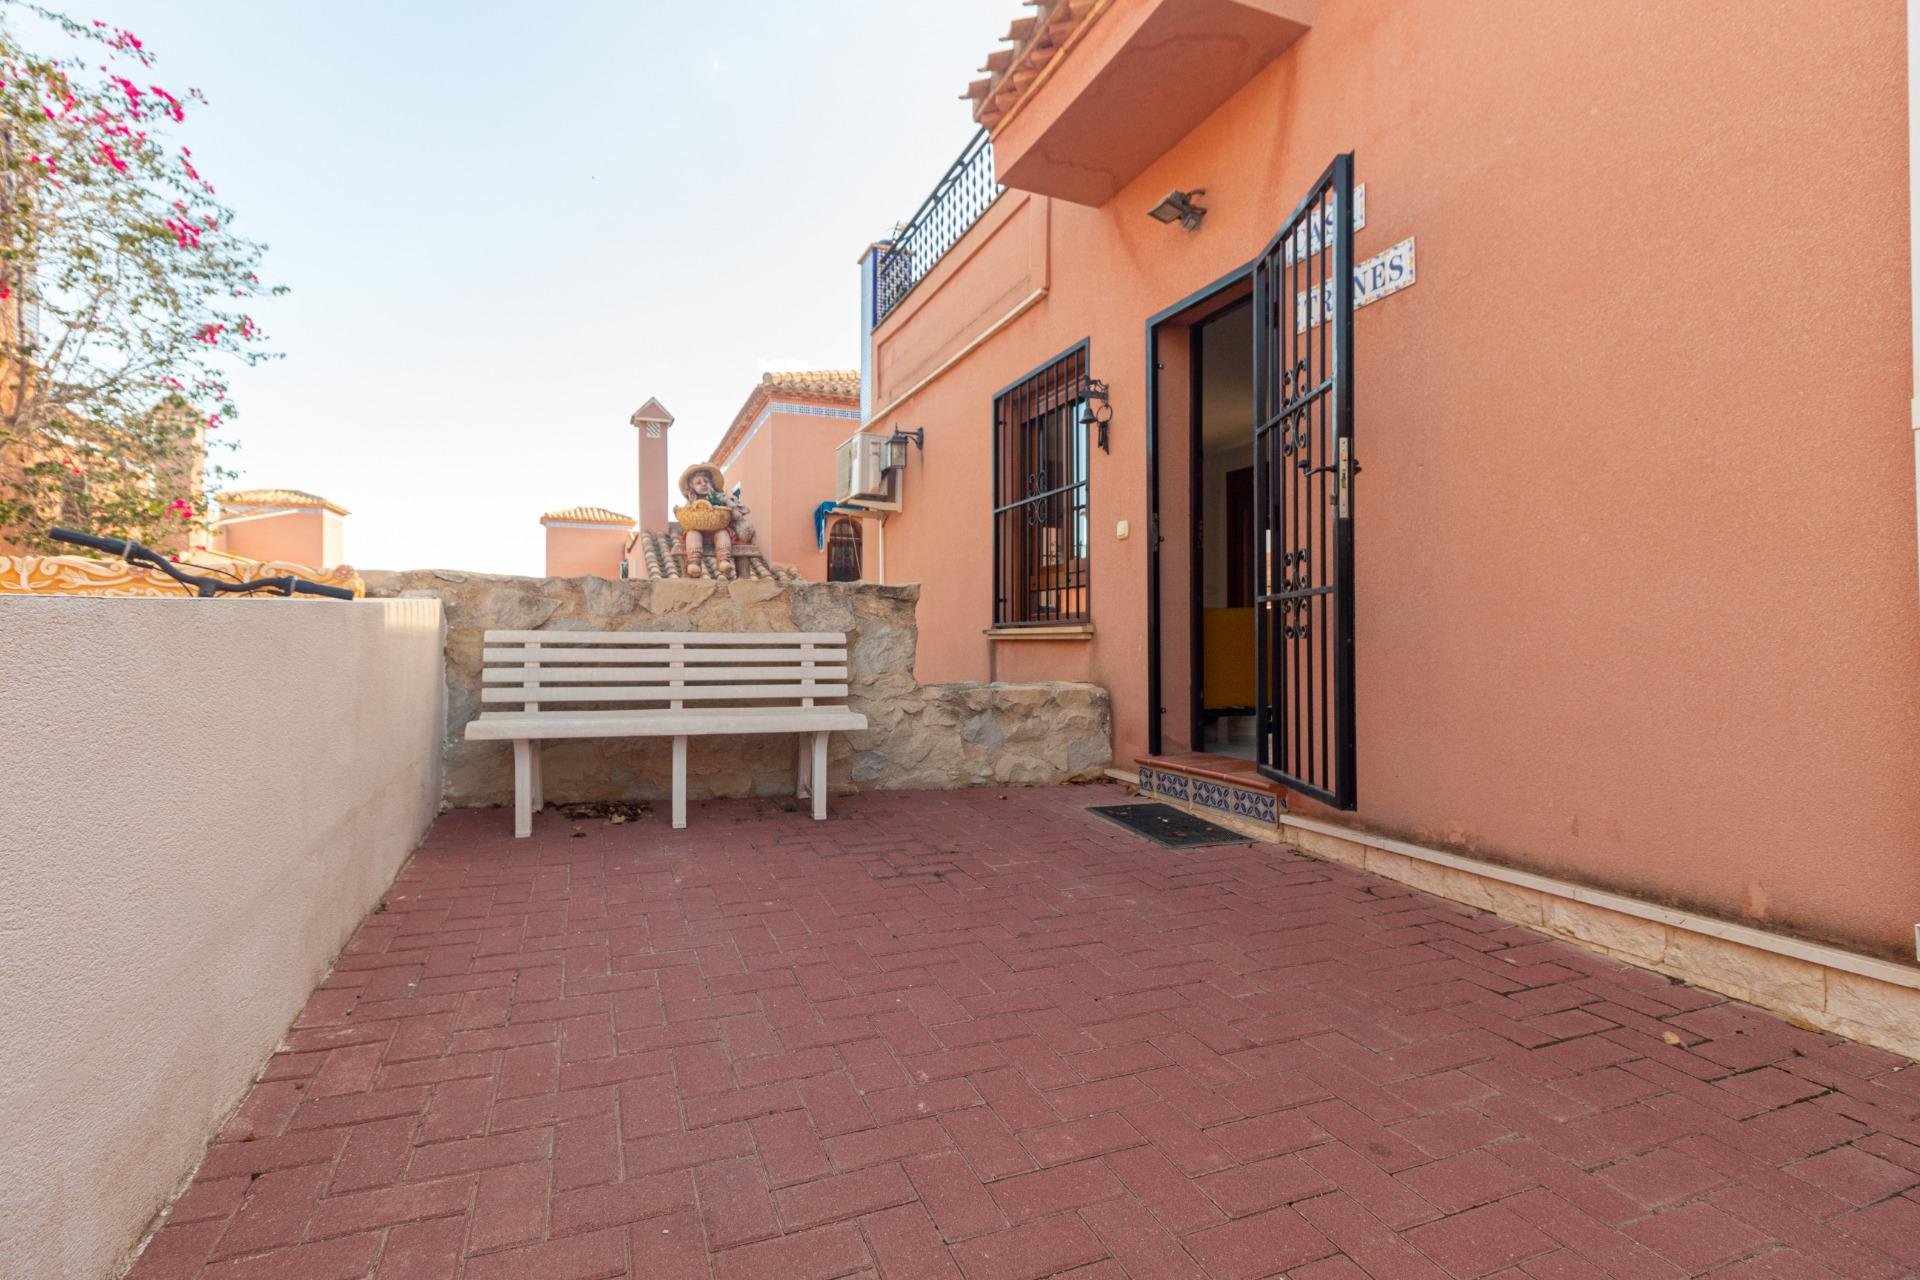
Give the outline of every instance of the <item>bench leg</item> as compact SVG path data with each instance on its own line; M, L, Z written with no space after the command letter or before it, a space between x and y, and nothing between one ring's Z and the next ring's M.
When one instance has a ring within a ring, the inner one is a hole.
M812 743L812 777L811 781L812 815L815 820L825 821L827 800L827 760L828 732L823 731L814 733Z
M672 744L672 829L685 829L686 823L687 737L683 736L674 736Z
M534 740L530 743L531 757L531 803L534 813L545 809L542 762L543 754L543 741Z
M800 734L798 738L796 785L795 798L806 798L809 793L808 784L811 764L810 755L810 735Z
M531 824L533 781L533 758L530 740L517 738L514 742L515 815L515 837L520 838L531 836Z

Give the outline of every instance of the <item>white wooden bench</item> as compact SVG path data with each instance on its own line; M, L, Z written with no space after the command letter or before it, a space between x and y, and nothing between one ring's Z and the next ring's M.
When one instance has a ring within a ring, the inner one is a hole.
M510 740L515 744L515 836L531 835L531 813L544 806L540 754L541 740L557 738L672 737L672 826L685 827L687 743L690 736L799 734L796 797L811 796L813 818L826 818L828 733L867 728L867 717L845 706L848 670L845 633L735 633L488 630L484 633L482 711L464 730L468 740Z

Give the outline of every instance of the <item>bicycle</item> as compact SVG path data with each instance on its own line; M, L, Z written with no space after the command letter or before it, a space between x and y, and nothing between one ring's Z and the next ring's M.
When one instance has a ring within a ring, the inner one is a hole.
M228 582L207 576L185 573L169 558L135 541L103 537L55 526L49 530L49 536L58 541L90 548L131 564L158 570L183 586L193 588L197 598L209 598L223 594L251 594L268 590L283 596L302 594L350 601L357 598L352 590L313 582L291 575Z

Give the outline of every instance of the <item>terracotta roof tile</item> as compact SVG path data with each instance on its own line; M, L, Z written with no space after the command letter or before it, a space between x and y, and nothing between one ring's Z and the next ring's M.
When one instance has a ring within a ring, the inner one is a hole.
M215 495L215 499L222 507L253 506L320 508L342 516L350 514L344 507L309 492L280 488L257 488L222 492Z
M685 576L678 556L679 540L673 532L640 531L636 536L642 573L636 576L650 580L677 579ZM799 571L788 566L770 565L757 556L736 556L735 564L740 578L780 581L799 581ZM715 559L710 550L700 557L709 580L719 580Z
M1070 41L1107 7L1108 0L1025 0L1035 13L1015 19L1002 39L1004 46L991 52L980 69L987 77L971 83L961 97L972 101L974 119L991 130L996 127L1042 78L1041 74Z
M549 521L602 524L617 524L631 528L636 522L633 517L595 506L574 506L544 513L540 519L543 524Z
M770 372L762 376L760 385L776 393L810 396L858 402L860 390L859 370L813 370L811 371Z

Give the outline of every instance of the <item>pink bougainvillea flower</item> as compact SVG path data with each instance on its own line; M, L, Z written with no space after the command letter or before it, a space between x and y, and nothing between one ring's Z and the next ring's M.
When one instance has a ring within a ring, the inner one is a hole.
M117 153L111 144L104 142L99 144L99 157L110 164L119 172L126 172L128 168L127 164Z
M178 378L171 376L166 376L161 378L163 384L176 389L184 389L184 385Z
M12 296L11 286L0 284L0 300L9 300Z
M209 345L216 345L226 326L222 323L216 322L209 322L203 326L198 335L200 341Z
M207 419L207 427L210 429L217 429L223 424L223 419L221 415L217 414L210 414Z
M180 100L160 86L150 84L149 89L166 103L166 111L175 122L182 122L184 118L184 111Z
M112 75L111 80L120 87L127 99L130 112L137 117L141 114L143 109L141 103L144 93L136 84L126 77L117 75Z

